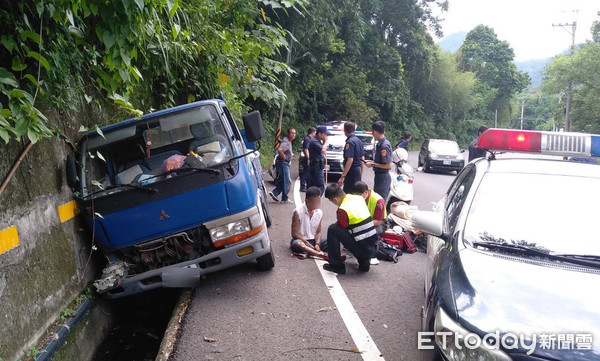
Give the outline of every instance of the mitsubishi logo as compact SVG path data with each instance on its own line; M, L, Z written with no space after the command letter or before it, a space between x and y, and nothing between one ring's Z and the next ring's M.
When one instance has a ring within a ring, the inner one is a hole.
M162 209L159 217L159 221L166 220L164 219L168 219L171 217L163 210Z

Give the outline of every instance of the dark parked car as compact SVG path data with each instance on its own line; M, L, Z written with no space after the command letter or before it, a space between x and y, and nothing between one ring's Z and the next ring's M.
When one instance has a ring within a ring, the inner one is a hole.
M557 155L562 157L514 156L509 155L475 159L460 172L442 200L435 206L433 212L417 212L412 217L413 226L428 234L427 249L428 262L425 272L425 302L422 312L423 332L419 334L419 348L424 350L424 359L451 360L549 361L600 360L600 309L598 305L598 286L600 282L600 243L597 236L597 213L589 207L600 203L600 165L563 161L562 156L590 157L600 155L600 136L569 133L536 132L490 129L480 137L479 147L499 152L510 151Z
M439 139L426 139L423 143L419 154L418 163L418 167L424 167L425 172L429 172L433 170L460 171L464 166L465 162L463 152L455 141Z

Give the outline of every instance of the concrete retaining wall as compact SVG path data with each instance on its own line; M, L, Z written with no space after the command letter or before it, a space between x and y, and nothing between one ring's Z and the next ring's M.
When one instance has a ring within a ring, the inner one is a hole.
M81 291L86 284L94 278L96 267L92 262L88 264L91 246L91 240L88 233L84 231L77 217L70 218L72 195L66 184L64 168L64 161L69 150L63 141L55 138L43 140L34 145L0 198L0 360L11 361L25 358L25 351L45 337L46 330L58 317L60 313ZM0 145L0 182L4 178L24 147L21 143L14 142L7 145ZM58 218L61 205L63 219Z

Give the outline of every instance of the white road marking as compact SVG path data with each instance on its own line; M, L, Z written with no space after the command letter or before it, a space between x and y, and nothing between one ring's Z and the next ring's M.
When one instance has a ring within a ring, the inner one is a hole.
M353 306L342 287L335 273L326 271L322 268L325 261L321 260L315 259L316 264L333 300L354 342L364 361L385 361ZM297 178L294 185L294 200L297 207L301 205L302 201L299 190L300 186L300 182Z

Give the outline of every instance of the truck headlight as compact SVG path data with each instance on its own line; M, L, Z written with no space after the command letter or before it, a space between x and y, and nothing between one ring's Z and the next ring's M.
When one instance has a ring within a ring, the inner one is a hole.
M460 154L458 156L457 154L456 160L464 160L464 155Z
M430 158L432 159L436 159L438 158L438 154L434 153L430 153Z
M496 346L488 344L477 335L470 332L461 326L451 318L438 306L434 323L435 341L438 347L448 360L453 361L465 361L469 360L486 361L511 361L510 357ZM475 348L478 343L481 346Z
M250 217L231 222L227 224L212 228L209 231L213 244L217 248L240 241L255 235L262 231L264 225L260 213L257 212L250 216Z

